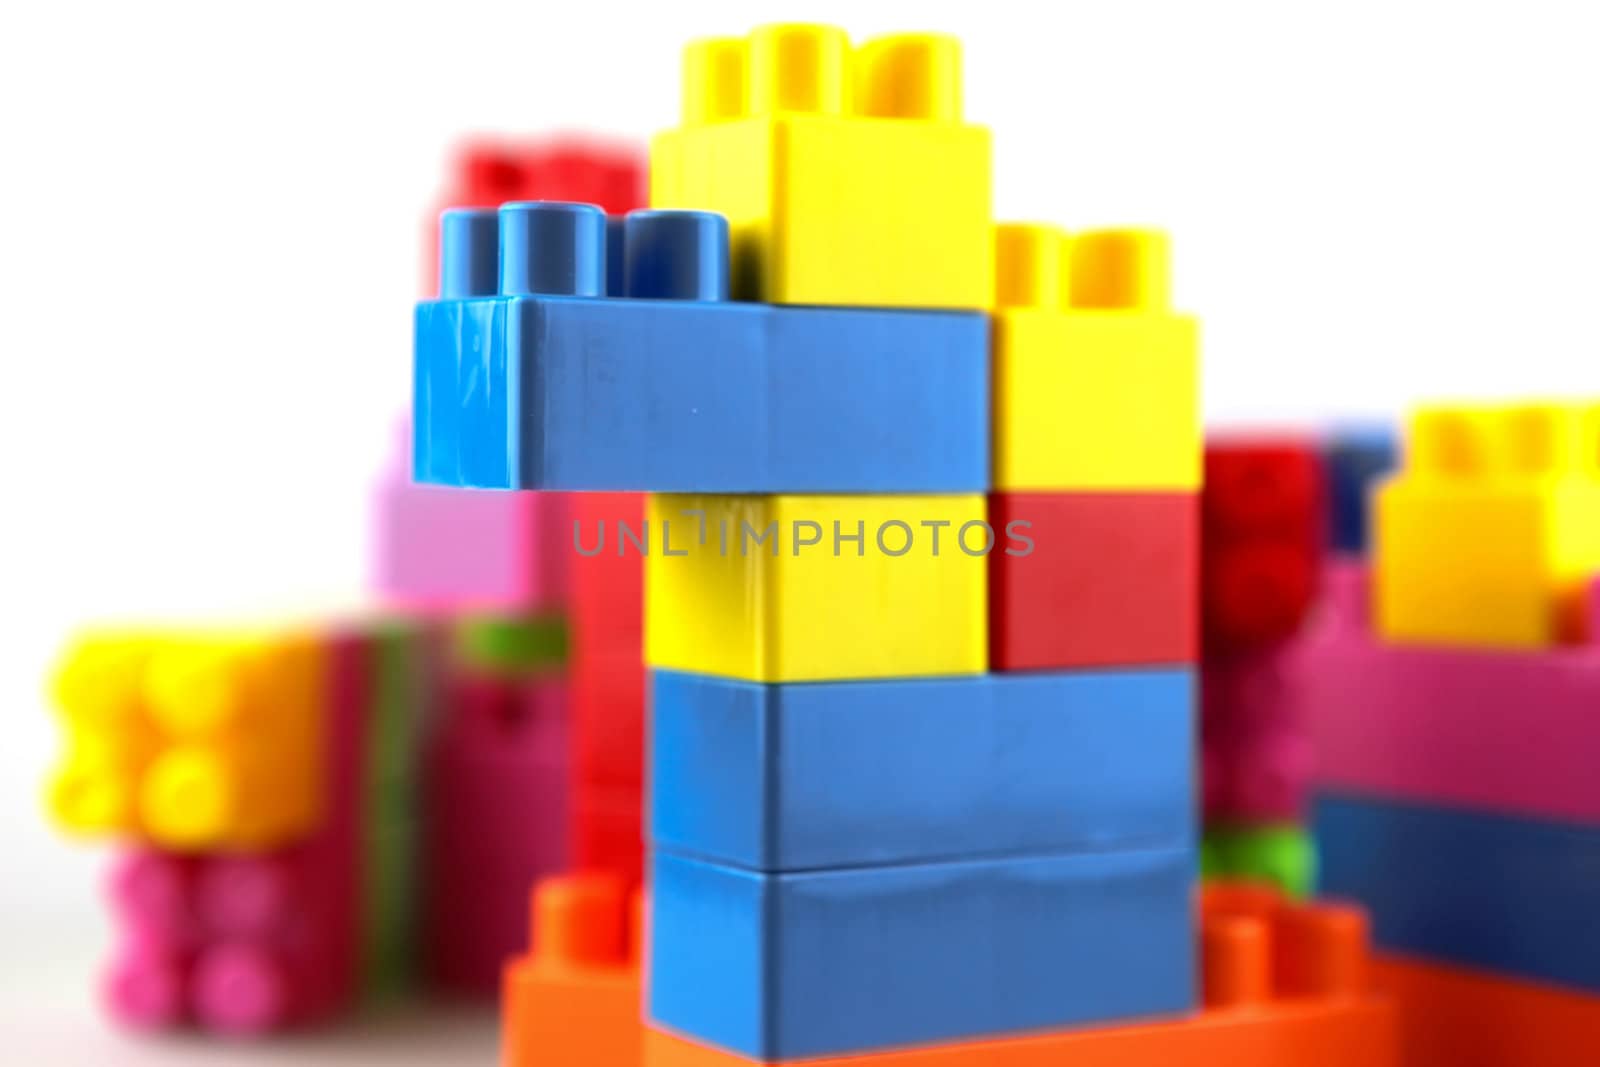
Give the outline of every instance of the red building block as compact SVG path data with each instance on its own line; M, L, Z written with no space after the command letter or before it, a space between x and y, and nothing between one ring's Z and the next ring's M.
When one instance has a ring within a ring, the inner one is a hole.
M1205 484L1202 496L1203 533L1202 594L1205 639L1209 648L1247 648L1289 637L1298 631L1316 595L1316 583L1325 549L1324 480L1321 455L1315 441L1292 437L1242 437L1209 441L1205 456Z
M622 521L637 531L644 521L644 496L636 493L577 494L572 500L576 539L567 545L572 554L572 654L569 666L572 697L572 839L575 865L581 870L610 872L635 885L641 879L643 866L642 805L647 673L643 660L643 557L630 548L621 556L614 550L623 545L615 527ZM605 550L589 556L579 551L579 546L595 546L599 527L606 527Z
M990 559L990 665L993 670L1056 669L1186 663L1197 659L1198 500L1193 493L1127 492L1123 493L997 493L990 496L990 523L997 537ZM1024 556L1010 553L1026 551L1015 535L1024 534L1033 541L1033 550Z

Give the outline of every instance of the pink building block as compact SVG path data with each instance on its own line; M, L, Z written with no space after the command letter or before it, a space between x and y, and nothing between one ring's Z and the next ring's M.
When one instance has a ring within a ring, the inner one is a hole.
M565 495L552 493L481 491L414 484L410 474L410 427L402 425L394 457L379 486L375 509L374 584L379 593L399 606L422 612L473 611L532 612L558 607L565 603L572 537Z
M107 1013L124 1026L141 1031L170 1029L182 1024L187 1017L190 958L185 950L166 941L162 936L131 925L122 931L120 943L101 980L101 998Z
M1306 813L1312 781L1312 750L1295 689L1302 683L1295 668L1297 641L1287 641L1252 649L1209 654L1202 664L1202 773L1204 817L1207 823L1258 824L1301 820Z
M423 870L424 874L424 960L429 981L447 990L489 997L496 995L504 962L526 948L529 895L535 882L568 867L568 791L567 686L558 675L529 680L466 675L451 680L448 721L427 742L424 754Z
M1317 783L1384 796L1600 825L1600 647L1564 647L1534 652L1465 650L1382 645L1373 639L1368 624L1365 572L1359 563L1340 562L1331 568L1326 616L1297 652L1302 714L1315 746Z

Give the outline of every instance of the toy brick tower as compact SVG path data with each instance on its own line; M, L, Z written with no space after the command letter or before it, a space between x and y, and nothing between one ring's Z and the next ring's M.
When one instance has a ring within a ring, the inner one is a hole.
M652 210L611 221L585 205L531 203L446 217L443 254L464 285L417 310L417 476L444 484L585 491L651 490L647 531L614 529L603 551L648 549L645 632L652 715L647 1023L681 1062L785 1061L1189 1012L1195 1005L1193 675L1199 446L1194 322L1169 310L1165 240L1141 231L1080 234L992 223L988 131L961 121L958 44L944 37L905 34L854 46L834 28L783 26L689 47L682 124L652 148Z

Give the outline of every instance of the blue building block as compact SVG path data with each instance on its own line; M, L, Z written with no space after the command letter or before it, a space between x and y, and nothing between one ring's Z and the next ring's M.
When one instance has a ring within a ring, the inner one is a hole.
M1386 426L1362 426L1337 429L1324 438L1323 454L1329 493L1327 512L1329 527L1329 544L1334 551L1364 556L1368 549L1368 501L1377 481L1396 467L1397 449L1393 430Z
M414 471L421 482L480 488L743 493L944 493L985 491L989 482L988 319L976 313L782 307L727 302L728 232L722 217L698 212L636 212L627 217L620 239L599 210L582 204L507 204L497 213L498 289L418 305L415 324ZM488 228L483 214L447 213L441 261L453 295L485 287ZM620 244L623 270L606 270Z
M766 685L702 675L657 670L652 677L650 834L654 845L673 851L760 871L791 871L1083 850L1181 848L1193 844L1193 674L1186 669L1004 674L949 678Z
M1185 1012L1195 1003L1192 849L1043 856L776 875L758 873L660 852L652 856L648 1015L654 1024L759 1060L786 1059Z
M1337 794L1320 796L1315 806L1315 829L1322 860L1321 890L1362 902L1371 912L1375 942L1383 948L1600 993L1600 828Z

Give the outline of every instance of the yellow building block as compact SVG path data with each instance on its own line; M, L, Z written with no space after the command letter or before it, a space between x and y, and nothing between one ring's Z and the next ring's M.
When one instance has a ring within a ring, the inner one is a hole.
M1374 513L1373 585L1375 629L1390 641L1499 648L1535 648L1585 640L1587 582L1600 571L1600 407L1572 404L1529 404L1516 406L1435 407L1417 411L1408 425L1405 468L1377 490Z
M1093 232L1070 238L1053 227L1016 224L996 227L996 309L993 316L993 487L1006 491L1120 490L1195 490L1200 486L1202 459L1197 325L1193 319L1170 311L1167 243L1164 235L1138 231Z
M691 43L685 53L682 126L654 138L650 167L652 208L711 210L727 216L731 230L733 297L770 303L983 309L989 306L993 288L991 142L988 129L962 122L959 43L952 37L922 34L890 35L853 49L844 31L829 27L784 25L758 29L748 36Z
M55 697L63 722L67 750L49 788L48 807L62 827L86 834L136 836L170 848L267 847L289 841L314 827L321 816L320 778L326 665L320 644L307 633L192 635L165 633L118 633L85 636L70 649L56 677Z
M646 567L646 660L652 666L766 682L982 673L987 667L987 564L983 554L990 539L983 496L660 496L650 497L647 513L652 541ZM1006 549L1005 531L993 531L993 552Z

